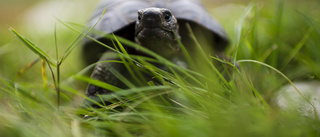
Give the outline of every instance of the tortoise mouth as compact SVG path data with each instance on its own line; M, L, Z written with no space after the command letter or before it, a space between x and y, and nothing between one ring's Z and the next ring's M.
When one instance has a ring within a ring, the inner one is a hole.
M170 57L176 53L179 49L179 48L176 43L177 42L173 31L169 31L165 29L159 28L144 28L136 32L136 36L135 39L137 43L155 52L156 53L165 57Z
M148 39L153 40L151 39L157 40L161 40L159 41L166 40L171 40L175 39L175 36L173 31L171 30L169 30L161 28L143 28L139 30L137 30L135 35L137 39Z
M144 35L144 37L155 37L163 35L168 34L174 37L174 34L172 30L169 30L161 28L144 28L137 30L135 34L136 38L137 37L140 35Z

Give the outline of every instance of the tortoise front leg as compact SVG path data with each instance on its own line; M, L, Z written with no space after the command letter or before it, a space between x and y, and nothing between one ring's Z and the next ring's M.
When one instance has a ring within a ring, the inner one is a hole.
M121 60L119 58L114 52L105 52L99 61L100 63L96 65L91 76L92 79L98 80L109 84L122 89L128 88L114 73L114 71L116 71L123 76L127 78L129 75L127 70L123 63L116 62ZM90 98L102 103L102 102L98 96L99 95L110 94L114 92L100 87L92 84L89 84L86 91L86 95ZM107 105L111 104L111 102L107 100L102 101ZM99 107L96 105L92 105L90 106ZM92 104L87 101L86 102L90 104Z

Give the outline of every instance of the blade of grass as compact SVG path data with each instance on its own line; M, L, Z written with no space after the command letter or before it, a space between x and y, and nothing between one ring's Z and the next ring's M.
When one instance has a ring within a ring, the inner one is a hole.
M155 78L159 80L159 82L163 84L165 83L165 79L170 81L172 79L168 78L168 75L164 75L159 73L159 69L149 62L148 62L141 57L141 58L136 59L139 60L140 63L144 65L142 67L147 70L148 70L148 72L152 73L153 78L154 76L153 80Z
M288 64L296 55L305 44L309 38L314 29L311 26L304 36L300 41L290 53L290 54L284 61L282 69L286 67Z
M234 68L235 69L237 69L239 71L237 68L237 66L236 66L232 63L229 61L223 60L217 57L211 56L210 57L220 62L228 65Z
M276 45L274 45L270 47L259 59L260 62L264 62L271 54L272 53L279 47Z
M252 81L247 75L245 72L246 71L242 71L240 72L241 74L242 80L247 86L247 87L251 88L251 89L253 93L252 93L255 98L260 102L258 103L263 102L261 103L265 106L263 107L268 107L268 108L270 107L268 103L267 103L263 97L263 95L262 95L258 92L254 86L253 82Z
M247 17L253 8L254 6L251 2L249 6L248 5L245 12L242 17L238 26L237 25L236 38L236 50L233 55L233 63L237 63L236 62L238 53L240 46L241 41L245 38L246 35L247 37L247 33L248 35L250 31L245 34L245 36L241 36L242 32L242 31L246 17ZM233 64L235 65L237 64Z
M136 82L140 83L140 85L143 85L143 83L146 83L145 77L142 74L138 69L133 61L131 60L126 61L124 57L120 55L121 60L126 63L124 63L124 64L127 69L132 77L133 78L134 78ZM125 55L129 57L131 56L127 53L127 52L123 46L119 41L115 35L113 35L116 41L118 46L119 46L121 52ZM129 67L132 66L134 67ZM117 47L116 45L115 47ZM135 72L137 73L134 73Z
M142 99L146 98L146 95L141 96L143 94L147 94L144 92L148 92L148 91L152 92L160 90L160 91L167 90L172 90L175 88L168 86L148 86L146 87L139 87L131 89L119 90L111 94L104 94L90 97L91 99L96 101L97 102L102 100L106 101L106 100L110 101L114 99L116 99L124 103L129 102L126 100L132 101L142 98ZM81 76L76 76L80 78L79 80L88 81L88 82L92 81L95 82L95 80L93 80L87 77L88 78ZM108 87L107 84L102 82L102 83L97 82L94 84L100 84L102 88L102 86ZM125 100L121 99L120 97L124 97L127 99ZM155 93L157 94L151 94L157 96L160 95L158 94L160 93ZM139 96L138 98L134 97L136 96ZM164 91L167 93L170 93L168 92ZM162 95L164 95L165 94L160 94ZM144 93L142 93L143 91Z
M135 88L136 87L135 84L134 84L124 76L120 73L122 72L119 72L116 70L112 68L109 68L109 70L110 70L113 75L114 73L115 78L116 77L121 81L127 86L130 88ZM129 69L131 69L130 67ZM138 78L137 80L139 80Z
M103 107L103 105L92 99L87 96L80 93L78 93L80 92L76 90L67 86L63 86L62 84L61 89L63 89L65 91L72 93L76 95L78 95L84 98L84 99L89 101L95 104L101 106L99 107Z
M23 36L21 35L11 27L9 26L10 31L16 35L29 49L39 56L44 60L48 59L48 61L52 66L56 67L57 65L55 60L53 59L47 54L39 48L33 43L27 39Z
M202 54L201 54L205 60L210 66L213 70L215 72L227 87L228 83L227 80L223 77L216 67L214 66L212 62L207 55L199 43L197 39L192 30L191 26L189 24L185 25L187 26L189 32L192 39L196 44L197 48L199 49Z
M160 98L163 103L164 101L164 105L165 104L168 106L172 105L164 98L164 97L160 95ZM152 81L151 81L147 83L149 84L147 85L152 86L156 86L156 84ZM145 95L144 93L144 97L148 97ZM149 102L152 103L151 99ZM158 92L160 91L155 91Z
M153 76L159 80L161 84L165 84L169 82L169 83L173 84L170 86L176 86L182 88L184 88L183 87L178 79L173 75L167 71L164 70L155 66L144 60L141 60L137 59L145 66L142 66L148 70L153 74ZM189 78L194 79L196 83L200 83L198 84L204 86L203 84L190 74L188 73L186 73L180 74ZM176 68L174 69L169 66L168 69L171 70L172 73L179 74L175 71L178 71L183 72L179 70L184 68ZM181 75L176 75L176 76L180 76Z
M46 61L49 67L50 71L52 75L54 85L57 95L57 107L59 111L60 103L60 91L59 84L58 84L54 74L54 71L53 71L51 66L47 59L44 61ZM59 68L59 64L58 67L57 68ZM58 73L57 75L59 76ZM60 69L56 69L58 70Z
M57 30L56 26L57 27L55 22L54 29L54 40L55 44L54 42L56 50L56 59L58 62L59 58L58 48L57 37Z
M301 14L304 18L306 21L307 22L310 24L320 37L320 32L319 21L318 23L316 19L319 19L317 18L313 18L308 15L309 14L303 13L302 12L297 10L297 12Z
M72 52L75 47L79 45L82 41L93 29L100 21L103 16L104 15L107 8L108 7L105 7L97 22L91 27L89 29L85 34L86 35L82 35L82 33L79 33L79 35L76 40L72 42L72 43L65 52L63 56L62 56L60 61L58 62L62 63L67 56ZM57 18L55 19L57 20L61 23L63 22Z
M0 78L0 80L5 86L11 90L15 90L13 84L10 83Z
M275 19L274 36L275 43L280 46L281 42L280 44L281 39L282 41L281 36L281 32L282 26L281 26L283 21L283 17L282 17L284 13L284 4L285 4L284 0L277 0L277 2L275 6L276 7L274 15ZM278 66L278 62L279 56L278 58L279 52L279 50L274 50L272 54L270 56L270 65L277 67L280 67Z
M108 60L106 61L102 61L96 62L92 64L91 64L80 71L75 75L85 75L86 71L87 72L96 66L97 64L104 63L112 62L117 63L123 63L122 61L112 60ZM62 82L62 83L71 82L73 80L73 76L72 76L68 78L67 78L63 81Z
M41 58L37 58L37 59L28 64L28 65L20 70L11 81L11 83L15 82L15 80L27 70L29 69L37 63L40 59Z
M43 84L45 91L47 91L48 85L47 81L47 77L45 67L45 63L46 63L43 59L42 61L41 68L42 72Z
M154 86L138 87L133 89L129 89L121 90L118 91L113 94L115 96L124 96L133 95L137 95L137 93L145 92L150 91L154 92L152 91L166 90L172 90L176 89L170 86L162 86L156 85L158 86ZM109 95L100 95L103 96L108 96L112 97L107 99L111 99L114 98Z
M176 33L174 32L175 37L178 42L179 45L187 61L190 65L191 66L195 66L195 65L190 55L183 44L182 43L180 39Z
M20 94L29 99L35 102L39 103L43 103L42 101L38 99L35 95L31 95L33 94L29 92L32 90L25 89L17 84L15 84L13 85L15 90L17 91L15 92L19 95Z
M169 73L168 72L161 69L149 63L150 62L151 62L155 59L149 59L148 57L140 56L131 56L131 57L136 59L139 60L140 63L142 63L143 67L147 69L156 76L161 80L159 81L163 81L162 78L169 81L173 82L174 84L178 84L173 81L177 80ZM180 75L184 75L186 77L190 78L190 80L192 80L196 83L202 86L203 87L205 87L202 82L198 80L195 76L199 76L205 78L207 78L206 77L199 73L180 66L177 66L175 63L175 66L169 65L167 67L168 69L178 71L176 72L183 73ZM154 62L160 62L156 60L155 60ZM147 61L149 62L146 62Z
M116 92L122 89L119 88L104 82L102 82L98 80L92 79L88 77L84 76L79 76L77 75L73 77L75 78L75 79L90 83L91 84L95 85L108 90Z

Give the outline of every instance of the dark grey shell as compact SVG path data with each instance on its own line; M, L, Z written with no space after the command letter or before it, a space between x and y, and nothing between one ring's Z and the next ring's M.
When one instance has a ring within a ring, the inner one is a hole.
M138 17L137 10L141 9L153 7L165 8L169 9L179 22L179 20L190 22L194 25L196 24L203 27L207 29L213 33L215 37L215 43L220 42L213 47L219 50L223 50L227 45L229 40L224 30L218 21L209 14L203 6L200 1L196 0L103 0L99 5L98 9L94 13L91 19L90 19L89 23L92 27L97 22L101 15L104 9L106 8L106 11L99 23L93 28L96 30L102 31L106 33L114 33L125 28L130 25L134 24ZM99 39L104 36L93 34L89 35L96 39ZM126 32L134 32L134 28L131 27L132 30L123 30ZM87 44L90 42L85 42L85 46L91 46ZM186 29L185 27L180 29ZM135 37L132 35L129 37ZM129 39L134 39L130 38L126 37Z

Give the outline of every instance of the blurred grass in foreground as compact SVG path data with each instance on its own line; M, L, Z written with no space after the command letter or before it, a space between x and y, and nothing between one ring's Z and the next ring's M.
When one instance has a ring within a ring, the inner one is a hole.
M224 82L211 67L201 68L208 74L198 74L171 66L176 73L172 75L158 70L138 57L127 58L127 55L123 55L126 60L137 59L146 67L146 71L160 71L155 77L163 84L162 90L151 91L141 88L120 92L119 94L125 94L131 102L116 105L128 106L121 113L109 106L99 109L85 109L77 108L82 102L84 90L88 82L100 84L77 73L82 69L82 59L80 54L81 47L76 47L61 65L61 92L60 97L61 105L58 111L56 93L49 68L46 66L44 75L41 69L41 60L13 81L15 74L25 66L38 58L18 40L17 41L0 47L0 136L101 136L105 135L116 136L319 136L320 123L312 113L308 116L304 116L294 107L284 110L278 108L275 97L280 88L289 83L285 78L273 70L257 63L239 63L243 71L234 73L229 82ZM319 21L320 9L316 8L320 6L319 1L297 2L277 0L270 2L253 2L247 6L239 5L228 5L210 10L221 22L229 33L232 43L226 53L237 61L245 59L255 60L272 66L293 81L309 81L319 80L320 76L320 45L320 26ZM53 34L54 26L52 26L52 34L43 36L39 33L23 32L16 30L53 58L58 60L73 42L78 42L80 34L60 23L57 23L57 38ZM66 18L66 24L82 32L78 25L71 23ZM150 82L149 89L162 88ZM56 57L55 38L58 42L58 57ZM185 80L186 75L194 78L192 82ZM195 57L202 59L213 59L209 57ZM89 118L83 118L79 115L89 115ZM162 102L162 96L169 99ZM23 64L15 64L23 59ZM170 66L170 62L162 61L164 63ZM56 70L53 66L55 76L57 76ZM108 98L116 98L113 96L104 96ZM164 96L160 93L170 93Z

